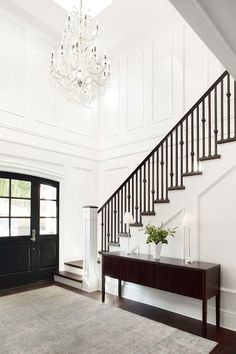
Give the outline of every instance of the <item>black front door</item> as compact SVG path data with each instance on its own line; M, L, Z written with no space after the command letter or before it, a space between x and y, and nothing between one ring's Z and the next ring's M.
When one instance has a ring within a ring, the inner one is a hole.
M4 289L24 284L41 280L51 279L53 271L58 270L59 256L59 183L57 182L32 176L18 174L5 172L0 172L0 289Z

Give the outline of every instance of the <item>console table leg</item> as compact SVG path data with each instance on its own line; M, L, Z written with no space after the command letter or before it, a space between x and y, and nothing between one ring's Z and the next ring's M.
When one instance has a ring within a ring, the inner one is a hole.
M102 302L105 302L105 277L106 276L102 275Z
M121 285L121 281L122 280L118 279L118 295L120 299L121 297L122 290Z
M220 327L220 294L219 292L216 296L216 326L219 327Z
M206 337L207 333L207 300L202 300L202 336L205 337Z

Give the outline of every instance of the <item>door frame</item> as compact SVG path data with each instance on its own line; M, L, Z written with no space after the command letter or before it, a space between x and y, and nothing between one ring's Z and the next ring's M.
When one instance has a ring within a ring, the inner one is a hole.
M31 269L24 272L4 274L0 275L0 289L4 289L37 281L50 280L53 278L53 271L57 271L59 268L59 251L60 231L59 226L60 212L59 208L60 194L60 182L43 177L32 175L12 172L0 171L0 178L23 180L31 182L31 221L30 230L31 236L16 236L0 237L0 245L8 245L13 247L16 246L20 248L27 245L30 253L29 253ZM56 216L57 220L56 222L57 230L57 234L39 235L40 225L39 226L40 216L39 212L40 200L40 184L45 184L56 188L57 192L56 201L56 208L57 212ZM53 239L56 244L56 263L55 267L46 267L40 268L40 245L45 241L50 243ZM37 236L35 244L30 239L32 235L32 229L35 228ZM34 247L36 251L35 253ZM0 264L1 266L1 259Z

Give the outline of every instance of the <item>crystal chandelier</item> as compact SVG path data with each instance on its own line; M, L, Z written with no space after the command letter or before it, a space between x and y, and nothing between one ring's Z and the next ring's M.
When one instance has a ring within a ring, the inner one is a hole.
M51 52L51 60L50 71L53 81L62 93L71 101L82 104L89 104L95 99L104 94L110 78L110 65L107 59L107 55L101 56L98 53L95 42L99 34L99 28L98 24L94 25L91 16L88 11L86 13L81 0L79 9L75 7L69 14L65 25L60 48L55 52Z

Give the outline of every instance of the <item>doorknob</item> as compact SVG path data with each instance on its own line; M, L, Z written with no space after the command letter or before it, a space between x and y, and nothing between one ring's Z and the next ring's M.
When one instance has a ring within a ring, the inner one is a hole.
M34 229L32 229L32 237L29 239L33 242L36 242L36 230Z

